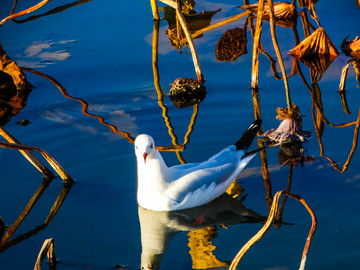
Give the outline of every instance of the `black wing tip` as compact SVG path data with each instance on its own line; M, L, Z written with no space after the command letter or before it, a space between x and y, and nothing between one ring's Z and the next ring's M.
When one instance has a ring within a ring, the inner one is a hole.
M244 133L242 136L235 144L237 150L245 150L245 151L249 148L257 133L260 129L262 121L261 119L257 119L259 120L255 120Z

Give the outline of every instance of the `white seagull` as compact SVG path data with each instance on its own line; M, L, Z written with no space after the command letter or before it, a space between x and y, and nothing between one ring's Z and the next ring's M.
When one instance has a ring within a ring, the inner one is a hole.
M138 135L134 143L137 162L138 183L137 196L138 204L142 207L150 210L159 211L169 211L178 210L196 207L208 203L223 194L255 154L245 154L260 128L261 120L255 120L249 127L235 144L228 147L211 157L206 161L199 163L191 163L169 167L165 163L161 155L157 149L151 136L144 134Z

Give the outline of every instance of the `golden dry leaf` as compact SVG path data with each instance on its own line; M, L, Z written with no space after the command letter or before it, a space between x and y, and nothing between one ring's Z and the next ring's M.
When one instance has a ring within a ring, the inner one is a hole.
M274 3L274 15L276 19L276 24L283 27L287 28L291 28L295 26L296 24L298 13L297 15L296 5L286 2L276 2L278 3ZM254 4L250 5L244 5L239 7L242 8L246 10L248 10L254 13L257 13L258 8L258 4ZM270 12L269 5L266 3L264 7L264 19L269 21L270 19Z
M7 56L6 52L3 49L0 42L0 70L10 75L13 79L13 81L15 85L18 90L22 90L30 86L30 83L28 83L25 76L15 62Z
M360 38L357 36L354 40L348 41L347 40L348 37L346 37L342 43L341 48L345 55L352 57L358 60L360 60Z
M321 27L314 32L289 52L289 54L302 62L307 66L311 68L320 73L324 73L329 66L332 62L339 54L339 53L334 45L322 27Z

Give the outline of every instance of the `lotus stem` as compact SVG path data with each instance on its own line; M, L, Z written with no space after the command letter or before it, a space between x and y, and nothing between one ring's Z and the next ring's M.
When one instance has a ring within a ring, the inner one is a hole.
M195 33L191 34L192 38L195 38L200 35L207 31L212 30L219 27L230 23L248 15L252 13L249 11L245 11L230 18L220 22L214 24L203 28L194 32ZM183 43L185 40L186 39L182 39L179 43Z
M39 3L27 9L11 15L7 17L0 21L0 26L1 26L8 21L13 19L24 15L32 12L40 8L52 0L44 0ZM13 11L15 4L12 10Z
M38 160L30 151L24 150L19 150L20 153L37 169L46 177L51 178L53 178L55 175ZM20 144L11 134L7 132L4 128L0 127L0 135L6 139L9 143L16 144Z
M197 79L202 83L204 82L204 78L202 73L198 56L195 46L185 19L184 15L183 15L181 10L180 1L178 0L178 2L176 6L176 13L181 25L187 39L192 56L193 61L195 68Z
M260 41L263 22L265 0L260 0L258 5L257 18L256 28L255 33L253 46L252 65L251 86L252 89L258 89L259 71L259 61L258 57L260 48Z
M0 147L17 150L34 151L40 152L47 161L59 175L65 182L69 181L72 182L74 181L70 176L56 160L45 151L40 148L36 147L19 144L14 143L10 143L0 142Z
M42 269L41 264L42 260L47 256L49 261L49 269L56 269L56 258L54 248L54 239L52 238L45 240L38 255L34 268L34 270L40 270Z
M268 2L270 13L270 26L273 44L279 63L282 72L284 83L286 94L286 98L288 110L290 111L292 102L291 104L289 87L286 72L284 65L279 47L276 36L276 32L275 27L276 27L275 22L274 9L273 0L269 0Z
M310 214L312 218L312 225L306 241L302 256L301 262L299 270L303 270L304 269L307 256L312 239L316 229L317 223L316 217L313 211L301 197L295 194L285 191L279 191L274 195L272 206L267 220L264 226L243 246L234 259L230 265L229 270L235 270L237 267L240 261L244 256L248 250L266 234L269 230L275 219L278 208L279 198L283 194L299 201L303 204Z
M154 20L160 20L159 12L158 11L157 0L150 0L152 9L152 13L153 13Z

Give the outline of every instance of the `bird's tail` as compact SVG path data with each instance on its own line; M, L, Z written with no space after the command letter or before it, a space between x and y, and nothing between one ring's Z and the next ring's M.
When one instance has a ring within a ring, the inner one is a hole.
M247 150L250 146L257 133L260 129L262 121L263 120L255 120L244 133L240 139L235 143L237 150L243 150L247 151Z

